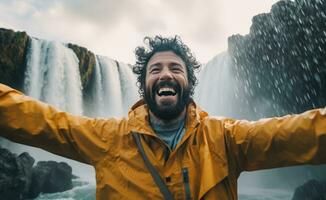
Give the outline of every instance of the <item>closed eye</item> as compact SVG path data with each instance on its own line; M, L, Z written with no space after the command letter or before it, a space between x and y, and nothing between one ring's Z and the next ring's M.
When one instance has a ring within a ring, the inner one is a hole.
M152 73L158 73L160 70L160 68L158 67L152 67L149 72Z
M171 68L172 71L177 72L184 72L183 68L181 66L177 65L173 66Z

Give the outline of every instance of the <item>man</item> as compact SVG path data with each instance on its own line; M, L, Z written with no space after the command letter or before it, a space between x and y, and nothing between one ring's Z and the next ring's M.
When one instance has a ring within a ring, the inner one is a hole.
M164 38L158 37L145 39L149 48L140 47L136 49L137 61L133 71L137 74L141 94L144 98L133 106L127 118L95 119L70 115L45 104L23 95L17 91L0 84L0 129L3 136L17 142L39 147L60 155L93 165L96 170L97 189L96 194L97 199L217 199L221 200L237 199L237 179L242 171L263 169L303 164L320 164L326 162L326 109L315 109L302 114L261 120L254 122L212 117L198 107L191 98L196 82L194 70L199 68L199 64L179 38Z

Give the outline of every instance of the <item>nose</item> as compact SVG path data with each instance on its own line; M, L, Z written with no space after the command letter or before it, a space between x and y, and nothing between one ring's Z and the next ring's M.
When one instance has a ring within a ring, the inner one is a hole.
M173 79L173 75L171 71L168 67L166 67L161 71L160 80L169 80Z

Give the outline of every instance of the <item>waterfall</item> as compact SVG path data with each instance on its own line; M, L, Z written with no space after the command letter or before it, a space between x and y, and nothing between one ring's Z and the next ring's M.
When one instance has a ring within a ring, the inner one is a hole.
M197 103L206 111L211 115L218 116L233 117L237 116L240 105L236 103L236 98L235 87L236 81L233 76L231 70L231 64L229 55L227 52L223 52L214 57L214 58L205 65L198 77L199 83L196 89L195 94L195 98ZM207 96L209 93L209 97Z
M123 111L126 115L132 105L137 101L138 95L137 91L138 89L136 85L136 77L133 73L131 69L131 66L121 62L118 64L118 68L120 73L120 81L122 94L123 100Z
M95 76L91 90L91 94L87 100L86 98L85 107L84 105L86 112L91 117L104 117L106 116L104 108L105 104L104 97L104 91L103 80L102 73L101 66L100 66L98 58L96 56L94 71Z
M94 117L117 117L126 116L131 106L137 101L138 97L136 83L136 78L132 71L131 66L123 63L122 62L118 62L103 56L96 56L96 63L94 72L95 74L94 78L94 82L91 89L92 97L86 100L85 109L88 111L84 114Z
M240 81L235 78L233 67L230 56L228 52L222 52L216 56L206 64L198 75L199 83L196 89L194 97L199 106L209 113L210 115L228 117L239 119L256 120L265 117L275 115L275 110L279 107L269 100L265 99L250 99L244 94L250 91L248 87L246 91L239 90Z
M83 114L82 103L82 96L80 75L79 70L78 59L72 50L60 43L41 40L32 38L30 49L27 56L27 66L24 83L24 89L26 94L46 102L58 108L74 114Z

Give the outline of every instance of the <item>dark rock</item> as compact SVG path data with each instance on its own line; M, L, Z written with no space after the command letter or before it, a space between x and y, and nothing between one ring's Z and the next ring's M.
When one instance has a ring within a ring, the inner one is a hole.
M68 46L68 47L72 49L77 56L79 60L79 66L81 77L82 84L84 91L89 87L94 69L95 65L95 57L94 53L93 53L87 49L74 44L69 43Z
M326 181L324 181L310 180L304 184L296 188L296 189L292 198L292 200L326 200Z
M249 34L244 36L239 35L235 35L229 38L229 43L228 50L232 57L234 72L237 78L241 83L236 91L246 91L247 102L243 97L245 102L254 114L259 114L261 110L255 110L257 102L262 102L266 100L273 103L274 113L270 112L267 116L281 115L292 113L297 113L314 108L326 106L326 1L322 0L299 0L295 1L283 0L274 4L270 12L258 15L253 18Z
M67 164L63 162L49 161L41 161L33 168L32 177L32 186L29 191L28 198L33 198L37 197L41 193L50 193L59 192L67 190L72 189L72 168Z
M26 56L27 52L28 44L30 40L28 36L25 32L15 32L11 30L0 28L0 82L8 85L17 89L21 89L23 83L24 77L24 73L26 66Z
M23 178L25 183L25 187L23 192L23 196L26 196L29 191L30 186L31 188L32 173L33 165L35 161L36 160L32 157L26 152L25 152L21 154L17 157L17 159L22 166L23 166L22 169L24 176L21 178Z
M79 176L72 174L72 179L76 179L81 178Z
M27 192L30 185L30 181L31 169L35 160L27 153L22 154L18 157L14 154L5 149L0 148L0 197L3 199L9 199L13 200L18 199L23 199L23 197Z
M27 152L23 153L18 156L12 153L5 149L0 148L0 199L5 199L16 200L30 198L35 198L41 193L49 193L60 192L71 189L73 187L72 180L74 176L72 174L72 168L67 164L63 162L47 161L40 161L33 169L34 159Z
M72 181L73 185L73 187L78 187L82 186L90 184L88 183L90 182L83 181L79 179L76 179Z

